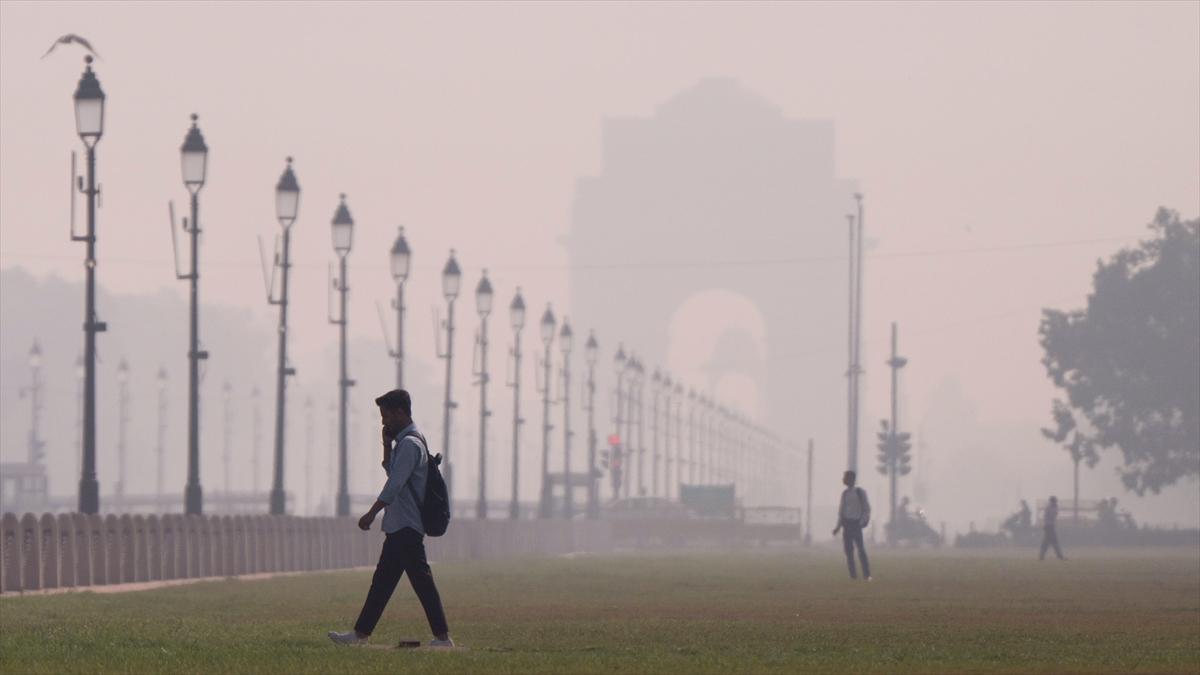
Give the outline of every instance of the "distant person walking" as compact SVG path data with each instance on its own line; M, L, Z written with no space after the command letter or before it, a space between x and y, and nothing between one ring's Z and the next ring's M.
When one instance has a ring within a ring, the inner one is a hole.
M871 581L869 562L864 546L863 529L868 525L870 518L870 505L865 491L856 485L856 472L847 470L844 474L843 483L846 487L841 496L837 525L833 531L834 536L842 532L844 548L851 579L857 579L857 574L854 556L854 549L857 545L864 580Z
M434 637L429 646L453 647L439 594L426 559L421 505L425 498L429 458L426 440L417 430L411 417L411 398L406 390L393 390L376 399L382 420L383 464L387 480L376 501L357 523L361 529L368 530L379 511L384 510L382 528L386 537L367 597L353 630L346 632L328 632L329 638L337 644L364 645L373 632L402 574L407 572L410 583L422 606Z
M1044 560L1047 550L1052 545L1059 560L1066 560L1062 553L1058 540L1056 532L1056 523L1058 512L1058 505L1056 496L1050 496L1048 505L1045 510L1043 519L1044 529L1044 537L1042 542L1039 556L1039 560Z

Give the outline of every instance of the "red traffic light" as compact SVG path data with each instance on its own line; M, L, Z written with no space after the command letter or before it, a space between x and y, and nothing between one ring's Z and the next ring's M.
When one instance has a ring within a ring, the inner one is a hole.
M610 434L607 439L609 444L613 446L619 445L621 441L619 434Z

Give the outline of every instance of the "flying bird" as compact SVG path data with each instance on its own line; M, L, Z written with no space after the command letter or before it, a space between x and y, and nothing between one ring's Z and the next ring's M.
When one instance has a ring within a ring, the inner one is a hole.
M58 38L51 46L43 56L42 59L46 58L58 45L76 43L84 47L92 54L99 58L99 54L94 49L88 40L75 34L67 34Z

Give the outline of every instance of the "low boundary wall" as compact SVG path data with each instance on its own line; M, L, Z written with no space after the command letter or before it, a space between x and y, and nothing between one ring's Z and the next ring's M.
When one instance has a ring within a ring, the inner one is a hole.
M0 593L180 579L233 577L247 574L344 569L374 565L384 538L377 525L370 533L358 529L356 519L256 515L108 515L7 513L0 517ZM611 528L607 521L484 521L454 520L445 536L425 540L432 561L450 561L608 551L612 545Z

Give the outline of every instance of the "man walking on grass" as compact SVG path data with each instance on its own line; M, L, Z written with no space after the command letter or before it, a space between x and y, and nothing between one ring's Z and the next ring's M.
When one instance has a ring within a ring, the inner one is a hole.
M868 558L865 551L862 530L869 524L870 514L870 506L864 489L855 486L856 472L847 470L844 474L843 482L846 487L841 496L837 525L833 531L834 537L842 530L844 549L851 579L857 578L853 547L857 546L859 559L861 563L864 580L872 581Z
M1049 547L1053 546L1056 555L1059 560L1066 560L1062 553L1057 537L1056 530L1056 523L1058 512L1057 496L1050 496L1048 505L1045 510L1043 519L1044 531L1044 537L1040 549L1039 560L1044 560L1046 554Z
M426 559L421 505L425 497L429 458L426 440L417 430L411 418L411 398L406 390L393 390L376 399L382 418L383 466L388 478L373 507L357 522L361 529L368 530L379 511L384 510L382 527L386 537L367 597L353 630L346 632L328 632L329 638L337 644L364 645L375 628L402 574L407 573L412 587L422 605L434 637L429 646L453 647L439 594Z

